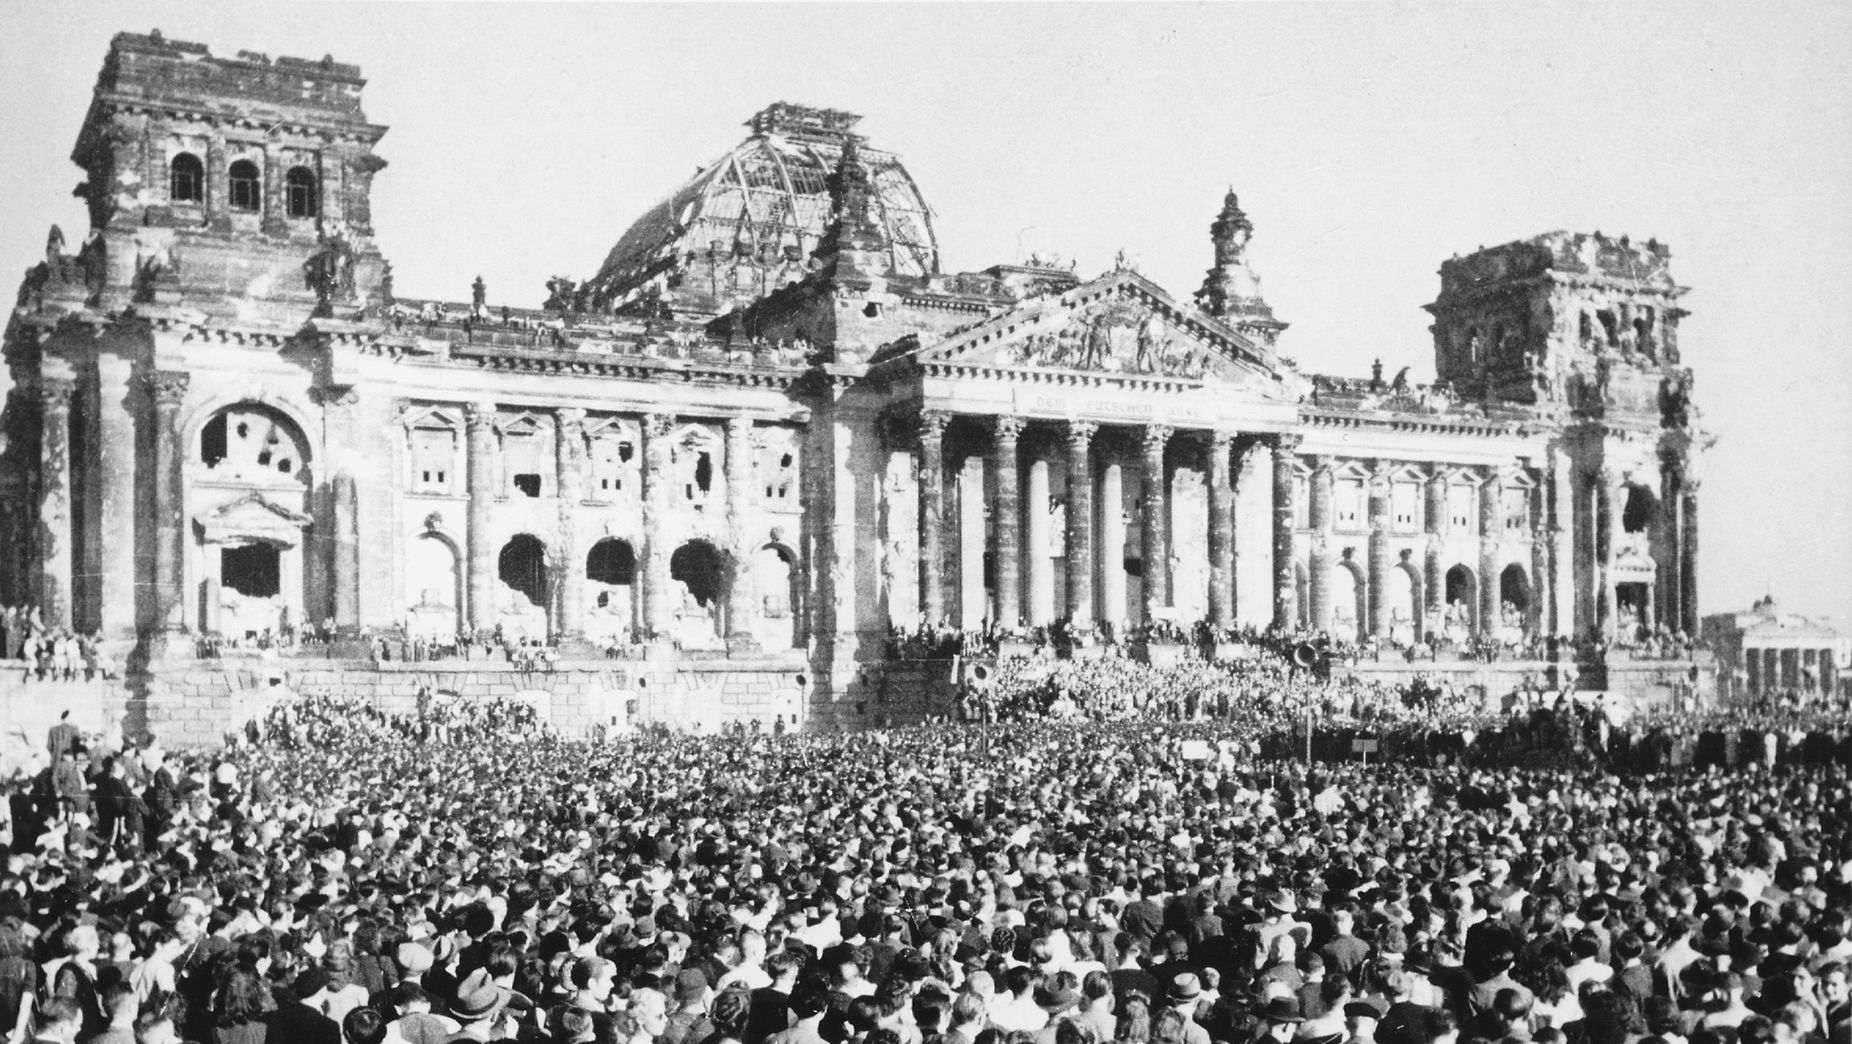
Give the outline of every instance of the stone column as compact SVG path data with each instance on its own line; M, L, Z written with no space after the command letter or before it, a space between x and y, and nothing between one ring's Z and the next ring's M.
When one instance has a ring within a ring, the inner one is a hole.
M1528 503L1531 516L1528 520L1531 543L1531 569L1530 604L1527 608L1527 626L1533 635L1540 636L1552 633L1554 624L1551 614L1551 544L1546 506L1547 496L1547 475L1539 473Z
M1654 549L1655 573L1655 599L1659 612L1658 617L1670 629L1676 630L1682 626L1683 617L1681 601L1682 587L1680 572L1682 527L1678 468L1675 459L1662 459L1660 473L1659 510L1654 529L1657 538Z
M1144 622L1150 623L1157 619L1158 612L1169 605L1168 479L1165 467L1165 451L1172 428L1154 425L1144 428L1142 443L1143 510L1141 520L1141 538L1143 577Z
M1830 698L1835 694L1837 687L1837 666L1834 649L1824 647L1820 652L1820 690L1822 695Z
M1308 490L1309 501L1308 516L1311 539L1308 570L1311 621L1314 628L1321 631L1330 631L1332 610L1330 600L1331 561L1330 546L1333 529L1331 502L1333 489L1332 462L1328 456L1314 456L1307 459L1312 469Z
M1445 539L1449 528L1448 471L1437 464L1432 469L1426 481L1424 491L1424 591L1423 610L1444 611L1446 606L1445 591L1445 565L1442 557ZM1425 634L1428 622L1424 619L1422 627Z
M481 632L491 631L495 624L496 553L492 541L492 510L496 495L494 471L495 404L470 403L466 408L465 419L467 447L466 475L469 497L467 516L467 581L470 627Z
M1366 593L1369 633L1380 640L1390 637L1391 623L1386 605L1390 566L1388 544L1390 506L1388 465L1380 460L1372 463L1368 480L1367 496L1369 534L1367 548L1368 589Z
M1208 550L1210 568L1209 607L1212 624L1218 629L1227 629L1233 626L1234 498L1231 464L1231 450L1234 432L1218 430L1211 433L1208 458L1210 510Z
M1596 605L1598 634L1608 641L1614 640L1617 615L1616 594L1614 575L1616 519L1618 497L1614 495L1616 476L1605 466L1594 478L1595 549L1598 575Z
M1021 417L999 416L994 423L991 464L995 477L995 500L994 504L996 611L997 621L1002 627L1013 628L1021 625L1022 552L1020 523L1022 507L1020 497L1018 474L1019 439L1023 424Z
M645 627L651 640L670 637L675 607L670 596L670 560L676 534L671 531L670 511L672 478L669 472L671 457L670 434L676 418L663 414L644 414L641 425L644 443L642 477L642 517L645 549L642 581Z
M334 596L334 616L337 632L344 636L357 635L360 625L360 573L358 563L358 522L356 485L351 473L342 472L333 476L331 483L334 533L330 542L332 560L330 572Z
M1051 550L1050 496L1050 462L1039 454L1030 462L1025 507L1025 519L1029 612L1029 623L1034 626L1046 626L1054 621L1054 589Z
M1584 622L1576 619L1577 600L1575 579L1576 561L1574 524L1575 518L1573 464L1561 448L1552 447L1549 452L1549 529L1552 571L1549 579L1553 606L1551 626L1555 635L1576 638L1583 632Z
M919 477L918 483L921 566L921 614L924 622L934 625L942 623L945 617L943 571L943 434L949 419L947 413L928 411L921 414L918 425Z
M215 132L209 140L204 163L204 208L209 221L215 230L229 230L228 205L229 186L227 154L222 134Z
M261 220L261 227L264 233L274 235L286 234L284 183L284 162L280 146L274 143L266 143L263 148L263 212Z
M1233 478L1231 489L1236 519L1250 516L1246 506L1255 495L1265 495L1268 491L1259 479L1264 446L1261 440L1251 436L1243 436L1235 445L1233 456ZM1251 587L1253 582L1244 580L1255 559L1251 557L1252 544L1243 534L1241 524L1237 520L1231 545L1232 551L1230 583L1232 612L1237 623L1244 618L1244 611L1249 609L1247 596L1243 592L1244 583ZM1243 550L1243 543L1249 543L1248 553Z
M333 515L333 530L328 545L332 558L328 570L333 590L334 617L338 633L344 636L355 636L361 627L360 610L359 526L356 483L350 471L340 462L330 478ZM320 396L331 447L344 456L357 452L357 433L354 429L354 409L358 400L358 392L352 386L330 386L322 389Z
M1124 507L1123 466L1117 459L1107 460L1101 470L1098 512L1100 523L1100 545L1096 556L1100 566L1100 589L1101 619L1111 624L1116 634L1128 621L1127 586L1124 565L1127 530Z
M146 376L154 407L153 472L153 576L154 584L153 629L168 632L184 630L181 585L183 573L184 538L181 472L181 441L178 416L190 382L190 375L183 372L155 372Z
M1696 638L1700 632L1701 617L1699 609L1697 581L1698 542L1698 480L1688 472L1682 478L1680 485L1681 538L1678 542L1680 565L1680 608L1683 615L1679 625L1687 635Z
M137 475L141 465L137 458L136 411L132 404L132 361L117 355L103 354L97 360L99 387L96 433L97 457L92 465L98 490L96 520L90 527L98 546L98 611L104 638L131 639L137 630L136 595L142 584L137 555Z
M969 629L980 627L988 614L984 559L987 542L985 510L986 496L985 458L977 453L964 457L957 479L958 543L958 626Z
M1502 527L1501 513L1502 477L1496 469L1489 468L1484 471L1478 489L1479 565L1480 578L1479 595L1479 633L1490 635L1500 623L1502 605L1499 568Z
M1066 559L1067 615L1076 631L1091 631L1095 624L1093 586L1094 561L1093 544L1094 506L1090 446L1098 424L1085 421L1070 421L1068 425L1068 449Z
M561 639L574 642L584 637L586 605L586 555L581 543L578 519L584 497L586 445L584 435L585 409L565 406L556 412L556 484L559 513L558 539L560 574L556 588L559 592L559 616L554 630Z
M40 467L37 544L40 578L38 601L43 621L48 628L69 628L72 624L73 538L71 505L70 412L75 383L71 378L46 376L38 380L40 415Z
M1294 522L1293 499L1296 452L1301 440L1297 435L1284 434L1276 436L1273 446L1273 471L1272 482L1273 532L1274 626L1282 631L1296 627L1296 599L1293 550Z
M753 569L761 541L750 516L757 484L755 474L753 423L750 417L732 417L726 422L725 479L730 539L731 579L727 602L728 607L726 639L730 650L749 651L757 648L757 627L760 598Z

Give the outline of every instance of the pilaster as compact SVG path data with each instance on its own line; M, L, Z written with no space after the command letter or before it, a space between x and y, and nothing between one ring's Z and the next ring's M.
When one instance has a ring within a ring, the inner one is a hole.
M1294 526L1293 492L1297 449L1301 442L1300 435L1283 434L1276 437L1273 446L1272 502L1274 612L1273 625L1281 631L1293 630L1296 624L1296 599L1293 546Z
M944 468L943 436L949 417L944 412L928 411L920 415L917 431L919 466L921 577L921 611L923 620L931 626L944 622L943 474Z
M1388 538L1390 522L1389 485L1389 464L1379 460L1371 463L1367 492L1368 527L1367 560L1368 584L1366 599L1369 633L1379 639L1388 639L1391 631L1389 615L1385 603L1390 568Z
M491 402L470 403L465 409L466 449L466 477L469 499L467 514L467 566L468 618L472 629L485 633L494 629L496 613L494 593L497 576L492 529L494 490L494 449L496 406Z
M1068 460L1067 559L1066 568L1068 618L1077 631L1092 630L1095 621L1093 588L1094 562L1093 536L1094 516L1093 482L1090 447L1098 424L1082 421L1069 421L1067 430Z
M1018 472L1019 439L1023 424L1021 417L999 416L994 422L991 464L995 477L995 500L993 511L996 552L995 562L996 610L997 622L1004 627L1015 628L1021 624L1021 540L1020 523L1021 509Z
M1141 520L1141 539L1143 570L1144 621L1148 624L1156 620L1160 612L1170 605L1169 582L1168 480L1165 464L1165 451L1173 429L1160 425L1144 427L1141 444L1142 456L1143 508Z
M1235 433L1218 430L1210 434L1208 459L1210 510L1209 542L1208 551L1210 567L1209 604L1211 623L1220 631L1232 626L1234 618L1234 494L1231 466L1231 448Z
M189 373L162 371L147 374L144 378L152 399L154 416L153 447L153 580L154 594L150 631L173 632L184 629L182 600L180 588L183 566L183 539L179 413L190 383Z
M44 625L52 629L69 629L72 624L73 536L71 501L70 421L71 401L76 388L75 380L66 376L40 376L37 387L40 422L40 445L37 549L40 579L38 601Z

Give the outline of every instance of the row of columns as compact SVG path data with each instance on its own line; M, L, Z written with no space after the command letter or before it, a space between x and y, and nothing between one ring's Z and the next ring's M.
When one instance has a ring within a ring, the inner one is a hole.
M1451 530L1448 485L1463 476L1471 479L1476 493L1475 513L1478 525L1477 588L1472 609L1479 633L1491 633L1498 625L1502 611L1501 573L1502 537L1501 506L1502 482L1497 469L1431 468L1423 486L1424 510L1422 580L1416 622L1425 610L1445 604L1445 544ZM1364 581L1364 627L1373 638L1388 638L1392 627L1387 596L1393 564L1389 550L1391 515L1388 462L1372 460L1366 487L1367 535ZM1331 591L1332 570L1338 565L1331 556L1335 530L1332 506L1336 461L1329 456L1309 456L1308 515L1310 542L1308 573L1309 617L1314 628L1330 630L1334 606ZM1545 593L1533 589L1534 621L1546 627L1550 618L1546 603L1537 602ZM1539 578L1549 575L1537 563L1537 541L1533 543L1532 577ZM1291 475L1285 476L1287 495L1291 493Z
M1096 625L1095 606L1110 621L1127 617L1125 577L1120 569L1105 569L1095 590L1096 545L1109 549L1125 546L1124 516L1113 507L1123 501L1122 465L1108 461L1097 476L1099 501L1108 507L1096 513L1093 443L1100 426L1092 421L1068 421L1063 429L1067 486L1065 587L1061 612L1056 612L1051 559L1042 552L1052 540L1048 512L1032 510L1019 519L1020 504L1047 504L1050 492L1050 461L1030 461L1025 483L1018 452L1024 421L1018 417L996 418L987 466L995 478L995 613L1005 627L1064 616L1079 630ZM949 414L925 410L917 422L919 519L921 566L920 609L925 620L940 620L946 616L944 436ZM1149 620L1170 603L1168 505L1165 453L1174 429L1149 425L1141 431L1139 479L1146 508L1141 515L1139 539L1144 563L1142 620ZM1219 628L1232 626L1234 618L1234 493L1232 475L1234 432L1209 432L1209 501L1210 616ZM1288 461L1287 512L1275 524L1283 527L1289 559L1291 545L1290 474L1292 435L1273 438L1276 457ZM982 516L961 518L961 532L982 523ZM1285 597L1291 598L1290 563Z
M663 413L642 416L641 523L643 538L638 560L642 618L650 633L665 634L672 628L676 602L670 595L673 515L670 435L676 419ZM468 502L466 563L469 623L475 630L493 629L497 616L495 593L499 578L497 529L494 524L494 504L506 494L494 480L495 404L474 402L465 409ZM552 628L563 638L579 638L585 633L586 551L575 518L584 497L585 467L584 408L566 407L556 412L557 439L556 482L560 515L553 574L557 577L559 612ZM726 636L733 642L751 642L755 618L748 516L752 466L750 417L727 420L723 466L731 544L721 549L729 561Z
M1095 476L1091 444L1099 428L1094 422L1070 421L1064 427L1068 487L1066 584L1060 612L1053 604L1052 561L1041 553L1024 556L1024 548L1047 548L1051 538L1047 512L1031 510L1019 519L1019 503L1046 504L1050 491L1049 461L1028 461L1026 481L1020 471L1021 417L997 418L986 468L995 476L995 614L1004 626L1066 617L1079 629L1094 625L1096 606L1108 620L1126 618L1124 574L1118 569L1103 569L1095 592L1095 531L1103 548L1125 546L1124 520L1118 510L1094 511L1095 482L1105 505L1121 503L1123 476L1118 462L1108 462ZM1424 550L1418 612L1445 604L1444 551L1450 528L1449 483L1466 474L1476 490L1478 584L1472 608L1482 634L1497 628L1502 615L1503 485L1498 470L1434 468L1424 482ZM1530 623L1546 631L1562 630L1572 608L1572 587L1561 578L1569 572L1569 524L1554 486L1567 480L1567 469L1554 460L1547 482L1537 491L1530 518ZM949 414L927 410L918 418L921 608L925 620L945 619L947 612L944 440ZM1141 429L1139 461L1144 504L1138 537L1144 564L1143 599L1137 618L1148 621L1170 603L1168 486L1164 461L1173 429L1158 424ZM1207 434L1209 617L1217 627L1231 627L1235 616L1234 433L1216 430ZM1300 437L1286 433L1249 440L1244 450L1264 446L1273 454L1272 496L1273 622L1278 628L1296 628L1301 615L1294 563L1294 490ZM1333 458L1312 456L1308 488L1309 568L1306 614L1316 628L1327 629L1332 617ZM1391 581L1389 465L1374 461L1368 488L1367 556L1363 580L1367 633L1387 638L1392 626L1387 595ZM983 520L960 517L961 533Z
M1743 648L1742 659L1748 692L1758 695L1789 690L1810 691L1832 696L1837 686L1837 666L1835 650L1830 647L1815 648L1781 647Z

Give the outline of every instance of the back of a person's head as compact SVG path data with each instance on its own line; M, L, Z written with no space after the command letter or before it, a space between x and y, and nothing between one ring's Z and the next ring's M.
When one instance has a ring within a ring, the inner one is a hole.
M1113 991L1112 981L1110 975L1103 971L1096 970L1088 973L1081 984L1081 994L1090 1002L1096 1002L1110 995Z
M751 1004L750 993L742 984L734 983L717 995L710 1006L709 1016L718 1031L737 1033L742 1032L749 1015Z
M386 1020L378 1010L370 1006L362 1006L353 1009L346 1014L342 1021L343 1040L348 1044L381 1044L386 1035Z
M133 987L125 982L117 982L104 989L99 997L104 1014L112 1020L133 1015L139 1006L139 1000Z
M774 979L781 979L790 974L794 974L800 967L802 960L798 953L789 949L781 948L768 954L765 963L766 972Z
M1421 1028L1423 1044L1432 1044L1458 1031L1458 1021L1449 1009L1441 1008L1428 1011L1424 1016Z
M1037 982L1040 977L1038 972L1030 966L1020 965L1009 969L1006 975L1006 986L1010 993L1019 996L1026 994Z
M1598 957L1600 952L1600 942L1599 937L1589 930L1584 930L1577 933L1571 941L1570 947L1572 956L1578 961Z
M987 1016L987 1005L983 998L969 991L959 993L951 1004L951 1025L956 1026L965 1026L979 1022Z
M1328 1008L1338 1006L1336 1003L1350 994L1352 987L1349 977L1340 971L1332 971L1320 985L1320 996Z
M1077 1019L1064 1019L1055 1024L1054 1044L1097 1044L1092 1033Z
M1509 1023L1517 1023L1527 1018L1532 1010L1532 1004L1528 993L1510 988L1502 988L1496 992L1493 1009L1501 1019Z
M1185 1038L1186 1022L1184 1014L1176 1008L1167 1006L1159 1010L1151 1019L1150 1040L1153 1044L1182 1044Z
M1774 1024L1766 1017L1759 1015L1748 1015L1737 1028L1737 1044L1773 1044L1776 1038Z
M1614 958L1623 961L1634 959L1643 955L1645 948L1644 940L1638 933L1632 930L1626 930L1615 937L1612 946Z
M1120 1006L1115 1028L1115 1041L1142 1044L1149 1040L1151 1030L1149 1003L1141 993L1133 992L1126 996Z

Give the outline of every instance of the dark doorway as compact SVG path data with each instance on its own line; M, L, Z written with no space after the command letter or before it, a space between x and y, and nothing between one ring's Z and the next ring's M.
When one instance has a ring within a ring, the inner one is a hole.
M220 552L220 578L222 586L247 597L262 598L272 597L280 593L280 558L276 548L264 543L226 548Z
M528 598L535 606L544 607L548 605L544 546L535 536L520 534L511 539L501 550L498 561L498 576L501 581Z
M674 552L670 561L671 579L685 583L690 593L704 609L717 601L722 591L724 577L722 556L713 545L703 540L695 540L684 544Z
M626 541L610 538L598 542L588 554L586 566L586 578L599 583L613 585L630 585L634 583L636 563L633 550Z

